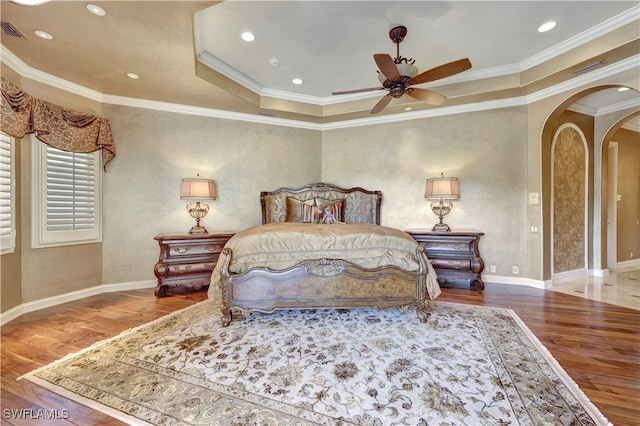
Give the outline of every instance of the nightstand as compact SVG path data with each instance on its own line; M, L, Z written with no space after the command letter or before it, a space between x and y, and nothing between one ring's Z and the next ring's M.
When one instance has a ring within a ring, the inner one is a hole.
M429 230L414 230L406 231L423 247L437 274L439 282L443 284L449 281L469 280L470 288L482 293L485 287L481 274L484 269L484 263L479 251L478 244L483 232L470 230L464 231L436 232Z
M227 241L233 236L233 232L218 232L206 234L195 235L187 234L160 234L153 238L159 242L160 250L159 259L154 268L154 273L158 280L158 285L155 290L156 297L160 298L166 296L168 289L181 286L196 290L209 286L212 271L215 266L221 251Z

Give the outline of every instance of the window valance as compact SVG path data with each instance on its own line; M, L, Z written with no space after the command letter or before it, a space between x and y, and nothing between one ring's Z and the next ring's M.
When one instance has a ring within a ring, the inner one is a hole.
M2 131L16 138L22 138L25 134L32 133L41 141L55 148L66 151L87 153L102 149L102 155L104 167L115 157L115 147L108 120L94 115L79 112L44 101L33 97L3 78L1 82L1 120L0 127Z

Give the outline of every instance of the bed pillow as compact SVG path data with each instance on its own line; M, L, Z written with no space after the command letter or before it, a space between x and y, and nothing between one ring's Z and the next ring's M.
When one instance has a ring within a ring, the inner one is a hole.
M319 213L316 217L316 221L322 218L324 210L328 207L335 218L339 222L344 222L344 209L345 199L335 199L333 200L321 198L315 198L315 204Z
M304 200L300 200L293 197L286 197L286 209L285 222L313 223L315 218L316 208L314 199Z

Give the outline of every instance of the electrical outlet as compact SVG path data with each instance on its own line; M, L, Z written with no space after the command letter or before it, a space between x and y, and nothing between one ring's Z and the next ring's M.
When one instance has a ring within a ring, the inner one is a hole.
M496 271L496 265L490 265L490 272L495 273Z
M519 267L517 266L513 266L512 273L515 274L519 274Z

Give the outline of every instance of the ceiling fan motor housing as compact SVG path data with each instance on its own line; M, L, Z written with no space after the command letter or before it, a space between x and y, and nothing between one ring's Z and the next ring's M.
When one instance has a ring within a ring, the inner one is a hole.
M392 42L397 44L402 42L407 33L407 29L405 26L401 25L397 25L392 28L389 32L389 36L392 41Z

